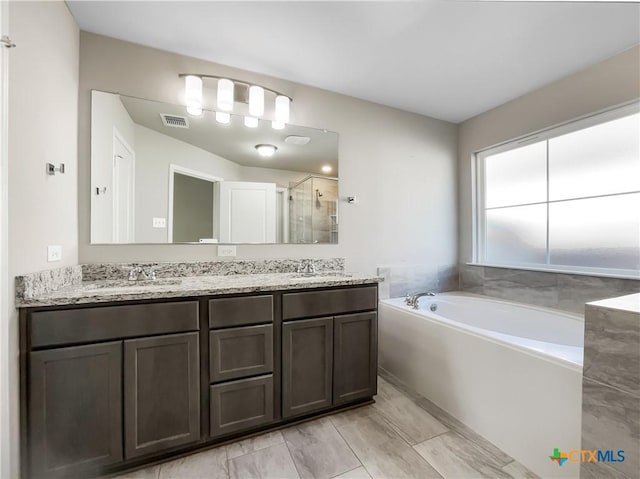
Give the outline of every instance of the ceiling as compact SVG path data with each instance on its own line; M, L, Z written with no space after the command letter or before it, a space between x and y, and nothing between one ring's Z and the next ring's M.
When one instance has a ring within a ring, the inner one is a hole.
M423 0L386 2L310 2L126 1L67 1L72 13L83 30L269 75L453 122L460 122L627 49L640 42L640 3L574 2L536 2Z
M224 125L216 122L214 113L205 110L201 116L195 117L187 114L184 106L173 105L165 103L119 95L121 102L134 122L163 134L192 145L244 166L277 169L327 176L322 170L323 165L330 166L332 170L328 176L338 177L338 133L287 124L286 130L274 130L271 126L271 122L261 120L257 128L246 128L243 123L243 116L233 115L230 124ZM177 128L165 126L159 114L166 114L188 118L189 128ZM261 158L254 147L258 144L273 144L278 150L272 158ZM289 144L283 140L291 135L308 137L310 141L305 145Z

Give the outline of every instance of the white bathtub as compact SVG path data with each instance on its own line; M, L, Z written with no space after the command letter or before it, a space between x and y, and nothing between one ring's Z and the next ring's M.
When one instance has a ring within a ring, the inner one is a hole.
M562 467L548 458L556 447L563 451L581 448L581 399L584 320L580 316L499 300L459 293L443 293L433 297L420 298L420 310L414 310L404 305L403 298L381 300L379 312L379 364L385 369L500 448L543 478L579 478L579 465L566 462Z

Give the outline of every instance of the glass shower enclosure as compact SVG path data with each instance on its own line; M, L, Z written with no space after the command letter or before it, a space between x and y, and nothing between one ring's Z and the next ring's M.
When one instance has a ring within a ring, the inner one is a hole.
M338 179L316 176L310 176L290 186L289 209L289 242L301 244L308 243L338 243Z

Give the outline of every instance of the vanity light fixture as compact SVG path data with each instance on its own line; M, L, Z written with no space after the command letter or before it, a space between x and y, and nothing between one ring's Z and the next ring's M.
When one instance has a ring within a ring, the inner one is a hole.
M259 155L262 157L268 158L273 156L277 150L277 148L275 145L267 144L259 144L255 146L255 147Z
M217 122L223 124L229 124L230 122L231 116L229 113L221 112L216 112L215 117Z
M187 75L185 78L185 99L188 113L195 116L198 116L202 114L202 94L203 82L201 77L191 75Z
M245 116L244 119L244 125L249 128L254 128L258 127L259 122L258 118L250 116Z
M248 114L245 120L245 125L252 128L257 126L257 119L263 117L265 113L265 92L275 95L274 110L274 115L272 119L272 127L278 130L283 129L290 120L290 106L293 99L277 91L265 87L240 80L204 74L180 73L179 77L185 77L185 98L188 113L195 116L202 114L203 102L203 80L217 80L217 108L216 121L227 124L230 120L223 114L233 113L235 102L248 103Z

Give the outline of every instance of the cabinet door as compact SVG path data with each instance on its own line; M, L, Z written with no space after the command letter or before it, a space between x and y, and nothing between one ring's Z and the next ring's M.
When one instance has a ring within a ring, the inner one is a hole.
M376 313L364 313L334 317L334 348L333 401L334 405L372 396L376 394L377 376L377 318Z
M195 441L200 438L199 358L198 334L194 332L124 341L124 386L125 408L125 455L127 459L159 451Z
M333 318L321 318L283 323L283 361L282 365L283 399L283 417L291 417L329 407L332 403L332 368Z
M273 387L273 379L272 375L258 377L228 382L210 387L210 433L212 437L220 436L252 428L271 422L274 416Z
M69 476L72 471L115 463L122 460L122 421L121 370L122 342L111 342L95 345L72 347L33 352L29 355L29 401L28 408L29 420L31 477Z

